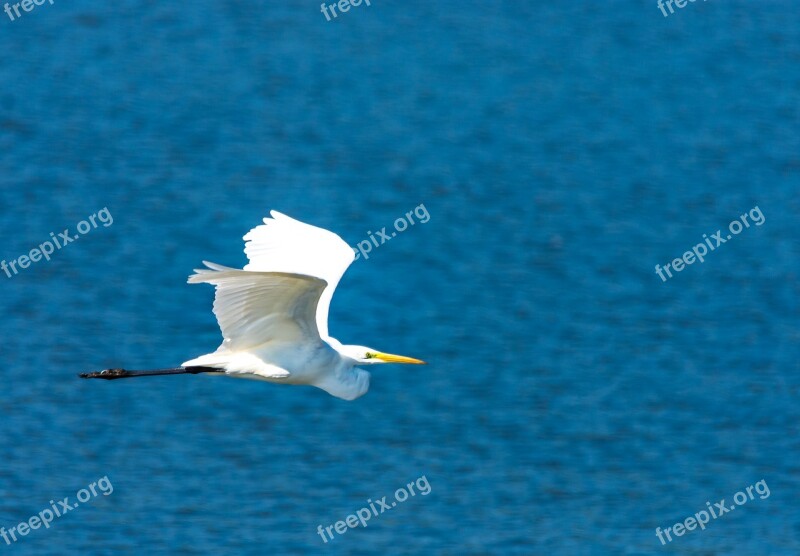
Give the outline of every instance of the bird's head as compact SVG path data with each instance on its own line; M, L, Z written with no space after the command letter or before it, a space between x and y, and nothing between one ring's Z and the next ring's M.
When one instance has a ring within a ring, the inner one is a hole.
M423 361L409 357L384 353L372 348L364 346L348 345L344 345L339 349L342 354L354 360L360 365L365 365L387 363L418 364L427 364Z

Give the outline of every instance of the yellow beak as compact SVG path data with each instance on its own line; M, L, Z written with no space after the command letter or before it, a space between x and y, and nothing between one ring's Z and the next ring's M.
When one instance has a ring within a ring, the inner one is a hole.
M378 352L374 353L374 357L388 363L416 364L420 364L424 365L428 363L421 360L409 357Z

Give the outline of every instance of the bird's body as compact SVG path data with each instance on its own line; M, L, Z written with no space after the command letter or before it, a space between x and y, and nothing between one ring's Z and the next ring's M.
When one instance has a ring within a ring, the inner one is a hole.
M223 335L223 342L215 352L182 363L187 374L210 372L276 383L316 386L337 397L350 400L360 397L369 389L370 373L356 366L387 362L421 364L419 360L380 352L363 346L348 346L329 336L327 322L330 303L335 287L355 257L351 248L336 234L295 220L273 210L270 218L244 236L249 264L240 270L206 262L206 269L198 269L189 278L189 283L210 283L216 287L214 310ZM147 374L179 374L178 370L113 376L94 373L88 378L117 378Z

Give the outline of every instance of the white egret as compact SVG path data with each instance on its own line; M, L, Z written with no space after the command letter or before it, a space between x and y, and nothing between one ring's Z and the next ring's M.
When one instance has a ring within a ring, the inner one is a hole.
M241 270L203 261L207 269L197 269L187 282L213 284L216 289L213 308L224 340L215 352L186 361L180 368L143 371L109 370L79 375L84 378L111 379L158 375L211 373L283 384L313 385L341 399L352 400L366 394L370 383L370 374L358 366L388 363L424 364L421 360L382 352L365 346L345 345L328 335L328 312L333 293L342 276L355 258L353 251L337 234L299 221L272 210L271 217L245 235L245 250L249 263Z

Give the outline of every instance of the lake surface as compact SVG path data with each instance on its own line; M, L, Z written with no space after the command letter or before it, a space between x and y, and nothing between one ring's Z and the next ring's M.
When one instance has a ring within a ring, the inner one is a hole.
M317 2L56 2L10 19L0 12L0 239L0 259L14 261L65 230L78 239L15 274L0 273L3 380L0 398L0 526L9 529L67 498L88 501L0 549L3 554L800 554L800 403L800 196L800 22L793 2L695 1L665 18L654 2L370 2L327 21ZM338 233L353 246L422 204L429 215L354 263L339 286L331 310L330 332L341 341L423 358L427 367L375 367L368 395L348 403L314 389L193 375L110 382L78 380L76 373L114 367L142 369L174 366L216 348L221 337L211 310L213 288L184 283L203 259L237 267L245 264L242 236L273 209ZM663 545L655 534L761 481L770 491ZM326 543L317 533L376 501L425 480L430 487ZM691 265L673 261L720 230L725 242ZM747 214L749 225L727 240L729 223ZM654 269L669 264L673 276L663 281Z

